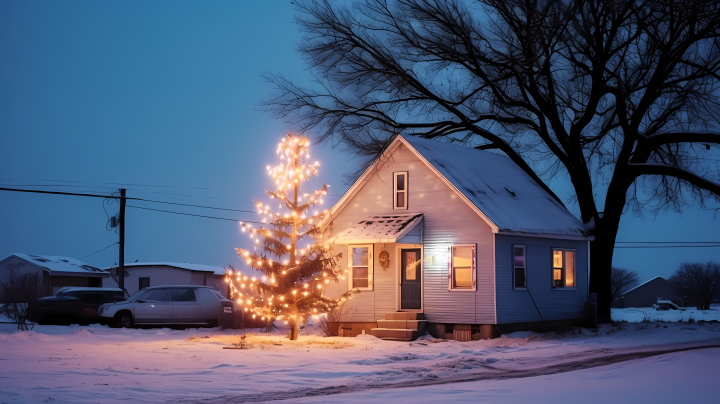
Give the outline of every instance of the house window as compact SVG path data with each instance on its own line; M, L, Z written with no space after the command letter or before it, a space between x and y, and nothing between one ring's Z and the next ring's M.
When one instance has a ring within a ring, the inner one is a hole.
M575 267L574 250L569 250L553 249L553 288L574 288L576 283L575 276Z
M513 245L513 278L514 276L513 284L514 288L521 288L523 289L527 287L526 270L526 246L522 245Z
M449 290L476 290L476 247L473 243L469 245L459 245L451 246L449 253L448 284Z
M394 175L394 209L402 209L407 210L408 200L408 172L395 172Z
M141 290L150 286L150 278L148 277L140 277L139 280L139 290Z
M349 276L349 285L350 289L357 288L361 290L372 290L373 278L372 245L362 245L358 246L348 246L349 250L348 254L349 260L348 268Z

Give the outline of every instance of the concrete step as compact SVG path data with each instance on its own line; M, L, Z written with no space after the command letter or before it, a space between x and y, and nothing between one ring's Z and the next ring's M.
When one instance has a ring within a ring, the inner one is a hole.
M425 320L424 313L406 312L395 312L393 313L386 313L385 320Z
M419 332L416 330L399 329L383 328L373 328L371 331L371 335L381 339L395 340L406 341L413 341L419 337Z
M378 328L403 329L422 331L425 331L426 327L426 320L378 320L377 323Z

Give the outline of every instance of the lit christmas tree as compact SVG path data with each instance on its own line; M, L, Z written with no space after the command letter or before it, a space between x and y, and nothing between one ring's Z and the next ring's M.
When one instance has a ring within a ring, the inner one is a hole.
M266 191L272 200L279 201L280 208L285 207L285 213L273 213L268 206L258 202L257 207L274 229L261 228L255 229L242 223L242 231L248 231L255 244L255 251L236 248L237 254L246 260L247 265L263 274L260 278L246 276L234 270L228 273L226 280L231 284L232 297L256 318L283 321L291 326L290 340L297 340L300 326L311 316L317 316L336 308L358 291L351 290L336 298L325 296L323 292L328 284L345 278L347 270L342 271L336 263L342 254L333 255L332 246L319 240L322 236L318 226L328 214L328 210L307 215L311 208L322 203L327 192L328 184L310 194L301 192L303 182L318 174L319 163L309 164L308 138L296 138L289 134L279 145L277 151L281 162L275 167L267 167L268 173L275 181L276 191ZM299 248L298 243L305 238L312 239L312 243L307 243L304 248Z

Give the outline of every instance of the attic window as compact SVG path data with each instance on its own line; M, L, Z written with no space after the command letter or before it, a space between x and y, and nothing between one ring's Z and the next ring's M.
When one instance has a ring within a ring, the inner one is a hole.
M408 172L395 172L394 175L394 186L393 197L394 209L403 210L407 210L408 200Z

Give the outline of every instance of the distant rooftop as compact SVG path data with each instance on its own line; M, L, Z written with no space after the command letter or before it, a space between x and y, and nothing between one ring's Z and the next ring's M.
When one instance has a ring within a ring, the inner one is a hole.
M192 271L205 272L211 272L217 275L225 275L226 271L225 269L221 267L198 264L191 263L177 262L137 262L133 263L125 263L124 265L127 269L128 267L151 266L165 266L178 268L185 269ZM108 271L113 268L116 268L117 266L107 267L103 269Z
M624 295L632 291L653 281L657 279L661 279L665 280L665 279L659 276L657 277L655 277L641 284L634 287L623 293L623 295Z
M96 274L104 275L109 273L107 271L94 267L74 258L62 256L53 256L30 254L16 253L4 258L6 259L14 256L20 258L46 270L52 274L67 273L77 274L82 273L91 275Z

